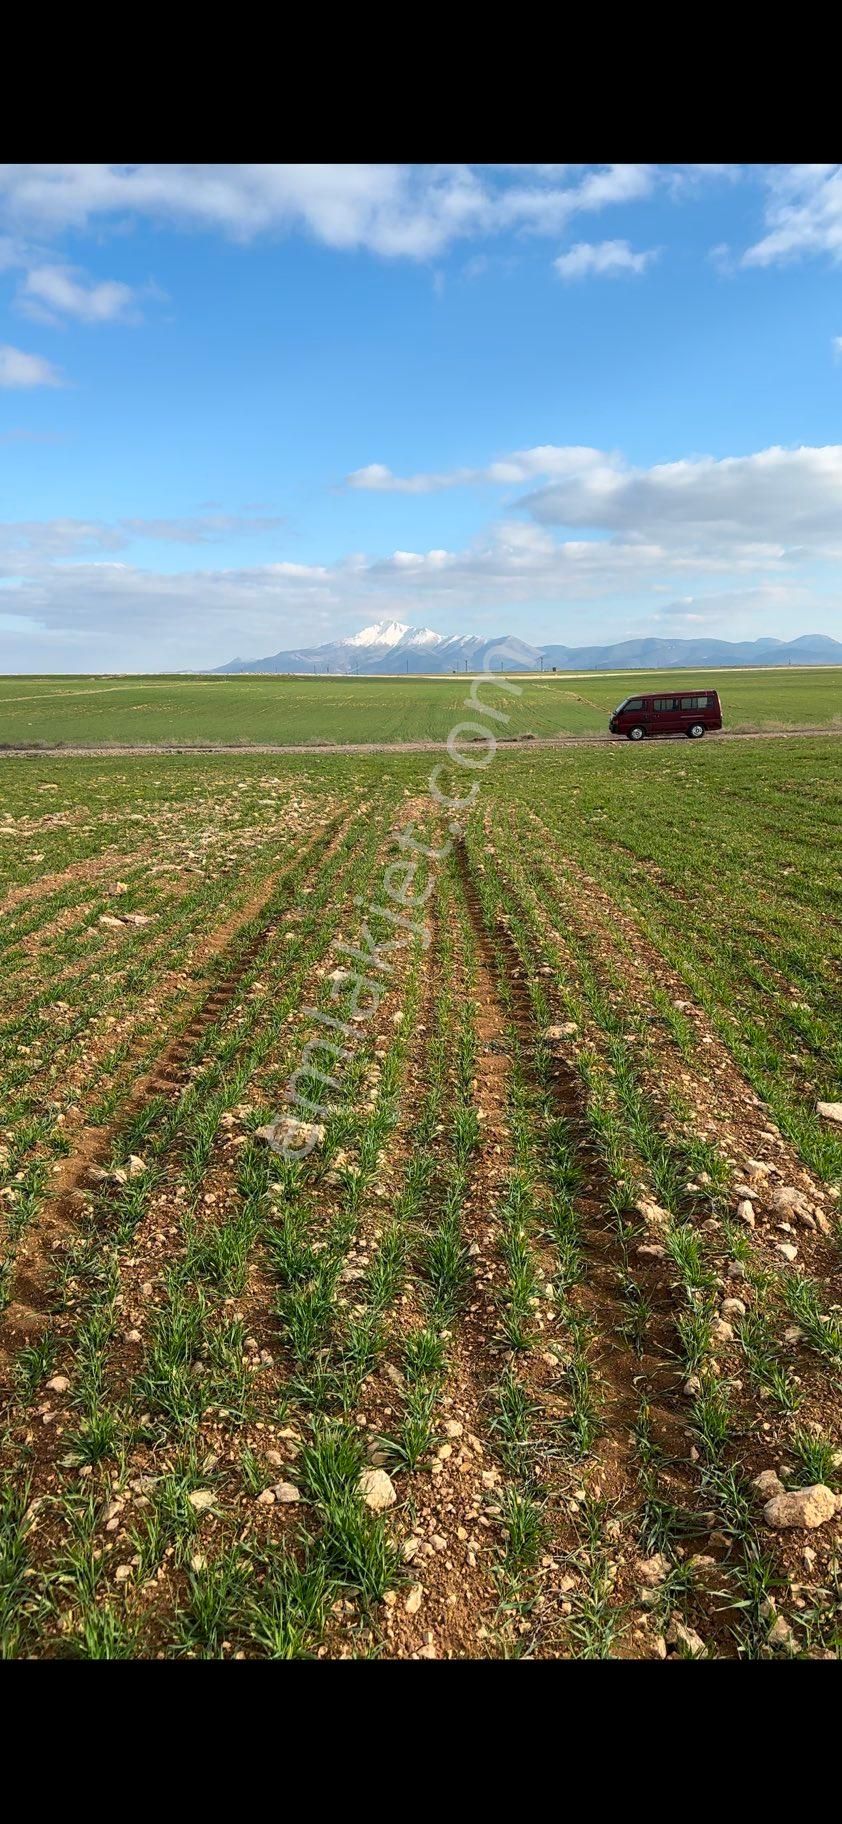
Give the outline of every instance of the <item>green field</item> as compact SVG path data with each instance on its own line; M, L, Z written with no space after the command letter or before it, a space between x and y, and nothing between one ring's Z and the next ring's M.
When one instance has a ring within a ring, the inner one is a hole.
M250 677L7 677L0 679L0 745L216 743L318 744L442 740L464 715L465 679L369 679ZM713 681L720 690L726 727L737 730L842 724L842 677L837 669L821 668L713 672L597 673L561 677L537 676L522 679L523 696L514 700L510 733L585 734L604 731L610 711L629 693L647 688L692 689Z
M842 1636L837 1495L842 1494L842 1126L816 1106L842 1098L842 742L824 737L500 751L461 822L430 794L440 754L31 757L0 772L0 1659L838 1658ZM285 1158L265 1141L303 1113L311 1149ZM821 1506L812 1531L769 1518L777 1500ZM411 836L408 917L383 904L404 884ZM344 1037L325 1078L326 1032Z

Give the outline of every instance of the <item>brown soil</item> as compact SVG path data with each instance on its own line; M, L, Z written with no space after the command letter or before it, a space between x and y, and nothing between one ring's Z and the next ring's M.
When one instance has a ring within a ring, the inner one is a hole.
M337 755L447 751L446 741L412 740L406 742L267 744L153 743L141 745L0 746L0 758L96 758L190 754L231 755L243 758L253 755L308 755L314 757ZM551 748L614 745L622 738L606 733L590 735L524 736L499 740L500 747L529 750ZM842 728L835 726L798 725L782 729L724 730L707 737L712 741L771 739L842 736ZM468 742L457 742L458 746L468 746ZM677 741L685 738L677 736L669 738Z

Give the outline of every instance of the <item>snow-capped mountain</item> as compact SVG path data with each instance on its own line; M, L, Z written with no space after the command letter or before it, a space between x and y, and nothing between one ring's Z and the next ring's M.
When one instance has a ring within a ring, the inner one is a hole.
M416 628L394 620L368 625L358 633L330 643L253 660L236 659L217 669L222 674L256 673L376 675L440 674L488 669L514 671L548 670L609 670L717 666L842 664L842 644L825 635L805 635L789 643L769 638L737 643L704 637L691 640L653 638L626 641L606 646L569 647L552 645L537 649L512 635L492 640L485 636L442 635L428 628Z
M259 660L235 660L217 669L223 673L271 672L276 673L340 673L357 675L443 673L481 668L485 660L496 669L531 669L540 666L540 652L511 637L491 641L485 636L445 636L429 628L416 628L394 620L368 625L357 634L317 647L279 653Z
M413 650L428 649L443 643L445 637L428 628L417 629L396 621L371 624L356 634L336 643L342 648L355 649L385 648L394 651L400 649Z

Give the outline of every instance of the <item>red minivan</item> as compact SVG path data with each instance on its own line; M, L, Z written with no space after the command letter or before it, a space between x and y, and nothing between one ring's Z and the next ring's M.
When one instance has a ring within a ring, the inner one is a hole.
M712 689L695 689L677 694L663 693L632 696L624 700L611 716L609 726L612 733L625 735L636 742L647 736L683 734L691 738L702 738L707 731L722 729L721 706L717 691Z

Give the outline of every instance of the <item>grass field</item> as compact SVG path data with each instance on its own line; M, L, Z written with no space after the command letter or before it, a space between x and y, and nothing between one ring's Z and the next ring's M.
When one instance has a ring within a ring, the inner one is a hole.
M145 678L7 677L0 679L0 745L220 742L224 744L443 740L460 716L469 681L457 679L393 679L149 677ZM842 724L842 676L835 668L810 669L684 673L579 674L562 678L536 677L526 682L521 727L537 735L604 733L610 712L627 694L647 688L687 689L712 681L720 688L726 726L735 730Z
M816 1112L842 1096L842 750L836 739L499 753L482 777L476 807L458 823L433 803L424 756L9 761L0 774L0 1383L0 1652L8 1657L834 1658L842 1637L840 1563L842 1311L842 1128ZM128 697L29 698L37 739L159 739L177 701L187 737L242 734L245 702L252 738L292 738L325 702L325 739L404 731L445 735L454 710L453 684L132 681ZM835 714L833 674L741 674L732 685L746 718L818 722ZM530 687L528 726L562 717L570 683ZM296 1109L314 1144L295 1161L266 1144ZM783 1527L774 1496L809 1488L816 1525ZM604 716L627 682L580 679ZM321 1033L347 1056L303 1049Z

